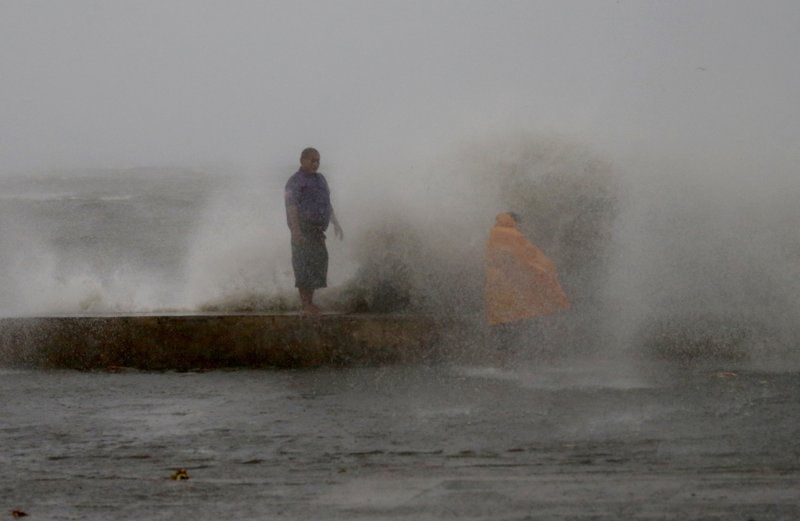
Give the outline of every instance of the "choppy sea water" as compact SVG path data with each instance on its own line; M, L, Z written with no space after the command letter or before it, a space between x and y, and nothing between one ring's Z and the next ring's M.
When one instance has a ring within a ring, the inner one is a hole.
M450 365L286 371L219 371L204 373L91 373L0 369L0 509L26 511L32 519L238 519L362 519L366 520L503 519L800 519L800 373L758 371L712 364L684 369L667 364L621 370L595 363L568 362L540 365L507 361L498 365L466 366ZM177 468L187 468L189 480L170 480Z

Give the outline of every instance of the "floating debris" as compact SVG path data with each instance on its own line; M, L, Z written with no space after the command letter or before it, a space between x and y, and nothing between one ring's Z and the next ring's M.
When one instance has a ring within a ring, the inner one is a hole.
M20 510L12 510L11 513L12 516L17 519L20 518L28 516L29 515L25 512Z
M189 478L188 470L185 468L179 468L174 471L171 476L172 481L173 480L188 480Z
M716 373L717 378L730 378L738 376L736 372L730 371L721 371Z

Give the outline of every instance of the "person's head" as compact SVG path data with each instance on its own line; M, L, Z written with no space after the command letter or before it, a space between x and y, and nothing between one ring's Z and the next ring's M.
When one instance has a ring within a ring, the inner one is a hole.
M309 147L302 151L300 159L300 167L304 172L315 173L319 167L320 161L320 154L315 148Z

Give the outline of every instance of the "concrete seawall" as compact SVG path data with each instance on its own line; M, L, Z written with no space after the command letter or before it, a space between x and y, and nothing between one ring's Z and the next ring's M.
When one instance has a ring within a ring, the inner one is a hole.
M323 366L373 365L387 363L414 363L434 359L437 355L437 326L431 318L417 316L325 314L317 317L305 317L295 314L218 314L210 315L77 316L24 318L0 318L0 366L19 366L89 370L128 367L146 370L185 370L233 367L266 367L295 368Z

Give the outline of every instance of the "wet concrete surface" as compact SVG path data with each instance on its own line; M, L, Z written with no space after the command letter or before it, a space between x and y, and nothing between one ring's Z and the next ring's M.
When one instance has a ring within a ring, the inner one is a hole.
M435 357L439 329L431 318L425 316L385 314L349 314L327 313L309 317L296 313L216 313L210 314L194 313L190 314L155 314L0 318L0 366L81 369L132 368L148 370L185 370L239 367L267 367L290 368L418 362Z
M601 361L558 361L546 365L502 359L498 364L296 370L242 370L199 373L93 372L0 369L0 509L28 511L31 519L326 519L400 520L477 519L649 519L800 520L800 371L759 370L711 363L687 368L662 363L646 365ZM189 480L175 481L169 477L179 467L187 468Z

